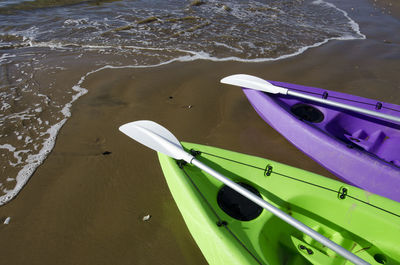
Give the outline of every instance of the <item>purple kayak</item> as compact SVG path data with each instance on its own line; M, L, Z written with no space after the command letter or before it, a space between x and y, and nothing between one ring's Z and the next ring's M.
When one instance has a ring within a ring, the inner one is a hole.
M381 195L400 202L400 125L383 119L372 117L357 113L291 96L278 94L269 94L255 90L243 88L244 92L257 113L269 124L299 149L346 182L366 190L366 197L370 196L370 192ZM286 88L290 90L317 97L394 116L400 116L400 106L342 93L316 88L274 81L270 81L273 85Z

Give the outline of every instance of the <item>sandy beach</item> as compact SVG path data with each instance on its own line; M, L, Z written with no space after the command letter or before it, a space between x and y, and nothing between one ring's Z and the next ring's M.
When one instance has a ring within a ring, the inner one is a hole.
M266 79L282 81L329 89L400 104L400 80L398 75L400 54L399 17L399 6L394 2L383 1L376 5L372 2L355 11L349 3L342 6L360 25L361 30L368 38L364 40L332 41L319 47L310 49L300 55L282 60L261 63L215 62L208 61L178 62L151 68L133 68L105 69L89 75L81 85L89 91L72 106L72 116L60 131L55 147L45 162L36 171L27 184L15 199L0 208L0 218L11 217L9 225L0 224L1 264L121 264L206 264L205 260L186 227L166 184L155 152L141 146L118 131L119 125L136 120L153 120L168 128L179 140L210 145L267 158L333 178L332 174L297 149L262 120L251 107L240 88L219 84L219 80L228 75L238 73L252 74ZM372 9L385 7L379 18L369 15ZM397 20L397 24L385 24L392 20ZM146 222L142 219L147 215L152 216Z

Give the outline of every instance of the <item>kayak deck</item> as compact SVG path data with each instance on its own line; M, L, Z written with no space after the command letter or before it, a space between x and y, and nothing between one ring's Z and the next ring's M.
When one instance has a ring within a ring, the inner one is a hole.
M345 184L305 171L264 159L207 146L186 143L182 143L185 149L200 151L196 158L236 182L251 186L265 200L372 264L397 263L400 259L400 207L398 203ZM221 194L229 193L224 185L212 177L191 165L179 165L175 160L159 153L160 162L170 190L191 233L207 260L211 264L347 264L345 260L308 236L295 229L265 210L252 212L249 220L243 221L239 216L250 207L231 197L224 203ZM249 216L248 211L244 218ZM229 200L233 201L229 206Z
M285 95L270 95L262 92L249 89L242 89L259 116L298 148L313 159L346 182L366 190L400 202L400 147L400 125L359 114L316 103L311 102ZM326 97L331 100L373 110L378 105L382 113L400 116L400 106L375 101L342 93L329 91L317 88L300 86L299 85L270 81L275 85L298 91L315 96Z
M305 103L309 106L315 106L315 108L322 110L323 117L321 121L315 122L310 122L315 126L327 132L338 139L361 148L396 166L400 166L400 125L380 119L366 116L365 115L321 105L316 104L291 97L277 96L276 100L289 111L293 113L294 106L300 107ZM343 103L395 116L400 116L400 106L393 104L386 103L342 93L324 90L317 88L307 87L291 84L279 82L273 82L274 84L306 94L331 100L336 102Z

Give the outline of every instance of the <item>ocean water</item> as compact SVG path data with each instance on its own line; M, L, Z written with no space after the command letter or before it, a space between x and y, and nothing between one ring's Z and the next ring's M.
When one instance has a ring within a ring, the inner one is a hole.
M119 67L154 67L176 61L208 60L219 61L238 61L251 62L277 60L297 55L308 49L322 45L330 40L348 40L365 38L356 22L343 10L326 0L277 0L250 1L238 0L226 1L208 0L200 1L166 0L94 0L90 1L74 0L33 0L29 1L13 0L0 2L0 201L0 205L6 203L18 194L40 164L42 164L54 146L57 134L71 115L71 107L76 100L88 91L81 85L87 76L104 68Z

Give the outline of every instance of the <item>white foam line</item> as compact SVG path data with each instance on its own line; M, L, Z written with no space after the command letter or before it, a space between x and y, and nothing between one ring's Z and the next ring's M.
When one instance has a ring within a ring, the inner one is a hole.
M337 7L333 4L322 0L314 0L314 4L326 5L339 11L348 19L352 29L354 30L359 37L350 36L350 35L339 37L328 38L320 42L307 46L299 48L298 50L290 54L283 55L275 58L265 58L245 59L233 56L231 57L219 58L211 56L205 52L197 52L180 49L148 47L143 47L126 45L112 46L107 45L103 46L99 45L78 45L78 47L95 50L108 49L132 49L143 50L180 52L194 55L192 56L183 56L175 58L160 64L143 66L135 66L133 67L140 68L155 67L178 61L184 62L198 60L208 60L216 62L223 61L253 62L263 62L280 60L296 56L311 48L314 48L322 45L332 40L347 40L366 39L366 35L362 34L358 24L349 16L347 12ZM71 47L77 46L76 44L66 43L65 44L48 42L36 43L30 42L31 47L45 47L63 49L74 49ZM128 68L133 66L126 66Z
M328 38L320 42L316 43L312 45L306 46L300 48L296 51L290 54L283 55L275 58L270 57L250 59L245 59L233 56L229 57L220 58L211 56L205 52L196 52L188 50L178 49L162 48L148 47L126 46L104 46L84 45L78 47L96 50L109 49L139 49L144 50L163 51L180 52L193 55L182 56L157 64L153 65L125 66L121 66L121 68L127 67L128 68L141 68L156 67L178 61L183 62L198 60L207 60L217 62L231 61L244 62L260 62L275 61L284 59L299 55L300 54L311 48L314 48L322 45L332 40L349 40L364 39L367 37L360 32L358 24L352 20L352 27L356 32L359 37L349 36L336 37ZM49 43L36 43L31 47L46 47L54 49L54 48L66 50L74 48L68 47L73 44ZM348 17L345 11L341 10L344 14Z
M45 140L43 147L38 154L33 155L29 155L26 161L27 163L18 173L16 179L16 186L11 190L7 190L5 195L0 196L0 206L6 203L15 197L23 187L29 179L36 169L42 163L53 148L55 144L55 139L59 129L63 126L67 119L64 119L50 128L46 131L50 134L50 137Z
M341 12L349 21L349 23L354 31L360 36L360 39L366 39L366 35L362 34L359 27L358 23L357 23L349 16L347 12L339 8L333 4L325 1L323 0L316 0L312 3L315 4L321 4L326 5L335 9Z
M53 148L54 148L57 135L59 131L66 122L71 115L71 111L72 103L87 92L86 88L81 88L80 85L84 80L87 76L96 71L92 71L83 76L79 82L72 88L79 93L74 95L69 103L65 105L62 111L65 117L64 119L49 128L45 134L48 134L49 136L45 141L42 148L38 154L29 155L26 161L27 163L18 173L16 179L16 186L11 190L2 190L7 193L1 196L0 197L0 206L6 203L15 197L23 187L32 175L39 165L41 165ZM15 148L8 144L0 145L0 148L4 148L14 152Z
M366 37L365 35L356 30L355 30L360 37L349 36L337 37L328 38L320 42L316 43L312 45L306 46L300 48L296 51L290 54L283 55L275 58L270 57L250 59L245 59L233 56L229 57L220 58L211 56L205 52L196 52L188 50L178 49L163 48L149 47L125 46L113 46L83 45L78 47L94 50L113 49L131 49L159 51L163 51L180 52L192 55L178 57L162 63L154 65L145 65L135 66L133 67L140 68L155 67L167 64L172 62L179 61L184 62L188 61L201 60L208 60L216 62L232 61L243 62L260 62L275 61L280 60L299 55L300 54L311 48L314 48L322 45L332 40L348 40L365 39ZM38 43L32 44L31 48L32 47L50 48L53 49L55 48L65 50L72 50L73 48L67 46L71 46L74 44L70 44L52 43L45 42L43 43ZM358 28L358 24L353 21L355 24L354 29ZM126 66L128 68L133 66ZM77 46L76 44L73 46Z

